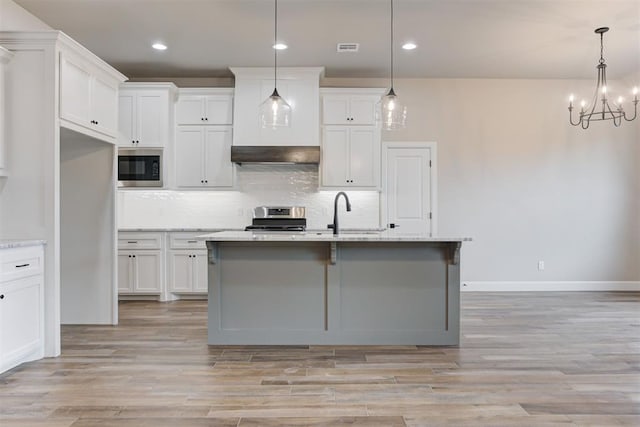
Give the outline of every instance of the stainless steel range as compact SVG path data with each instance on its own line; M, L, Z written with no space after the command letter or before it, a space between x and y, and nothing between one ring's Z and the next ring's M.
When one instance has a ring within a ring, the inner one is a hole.
M267 231L305 231L307 222L305 215L305 207L295 206L290 206L286 207L280 206L263 206L254 208L252 224L244 229L254 231L258 230Z

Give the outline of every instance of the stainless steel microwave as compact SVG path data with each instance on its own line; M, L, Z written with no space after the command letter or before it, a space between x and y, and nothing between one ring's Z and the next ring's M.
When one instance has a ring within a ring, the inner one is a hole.
M132 149L122 148L118 150L117 172L118 174L118 187L163 187L163 149Z

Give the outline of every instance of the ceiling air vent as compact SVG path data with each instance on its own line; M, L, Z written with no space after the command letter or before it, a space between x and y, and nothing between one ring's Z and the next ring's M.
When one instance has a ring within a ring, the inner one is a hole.
M338 43L337 46L337 52L344 52L353 53L358 52L359 48L359 43Z

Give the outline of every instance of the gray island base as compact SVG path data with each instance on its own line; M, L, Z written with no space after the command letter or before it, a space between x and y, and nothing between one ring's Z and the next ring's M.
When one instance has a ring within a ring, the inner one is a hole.
M211 233L200 237L207 241L208 255L208 343L214 345L225 344L240 345L459 345L460 246L468 238L439 238L399 235L386 232L370 234L282 233L229 232Z

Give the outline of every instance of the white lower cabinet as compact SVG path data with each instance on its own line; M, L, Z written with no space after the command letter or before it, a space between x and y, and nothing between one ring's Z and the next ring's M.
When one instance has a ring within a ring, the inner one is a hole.
M158 294L162 291L161 270L161 251L157 250L148 251L130 251L120 250L118 257L118 289L120 294L125 293Z
M190 251L182 250L170 250L167 258L168 264L167 277L168 291L174 293L207 293L208 288L207 281L207 250Z
M203 232L174 232L168 234L168 245L169 249L167 255L167 288L170 293L181 294L206 294L208 291L207 272L208 274L206 243L196 238Z
M0 373L8 370L22 363L42 358L44 354L44 275L44 254L42 245L4 249L0 249Z
M183 296L206 296L208 289L207 273L208 273L206 242L197 238L208 231L186 232L157 231L146 232L120 231L118 237L118 292L124 298L146 298L150 297L163 301L177 299Z
M161 294L163 290L163 259L162 232L120 232L118 238L118 288L119 294Z

